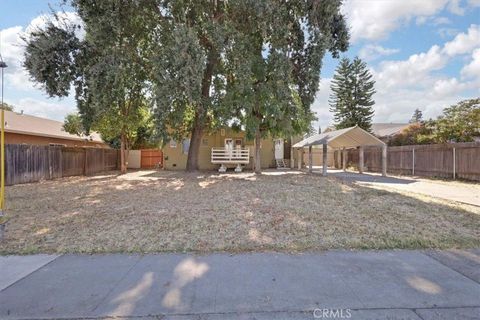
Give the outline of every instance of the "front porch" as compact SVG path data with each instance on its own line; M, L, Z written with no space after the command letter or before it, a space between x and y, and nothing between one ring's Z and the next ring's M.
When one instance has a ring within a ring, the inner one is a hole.
M238 147L234 149L232 148L227 147L223 148L211 148L211 164L220 164L219 172L226 172L227 166L231 165L235 165L235 172L242 172L242 165L247 165L250 161L250 149L246 148Z

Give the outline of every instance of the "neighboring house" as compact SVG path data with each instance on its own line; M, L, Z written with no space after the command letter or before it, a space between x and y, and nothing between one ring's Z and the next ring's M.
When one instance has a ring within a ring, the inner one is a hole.
M252 169L253 165L254 147L254 141L245 138L245 132L232 130L231 128L224 128L210 134L206 134L202 137L199 155L199 170L213 170L221 168L222 172L226 167L233 167L240 171L242 167L248 169ZM261 168L280 167L289 167L291 162L296 156L290 153L292 144L301 140L301 136L297 138L288 138L284 139L266 138L261 140ZM182 141L171 140L163 148L164 164L164 168L168 170L184 170L186 166L189 144L189 138Z
M411 124L407 123L372 123L371 130L372 133L378 138L384 142L388 142L391 139L396 135L400 133Z
M93 133L87 137L81 137L77 135L67 133L63 128L63 123L58 121L43 118L10 111L5 111L5 144L12 144L47 145L75 147L89 147L108 148L108 145L103 142L98 133Z

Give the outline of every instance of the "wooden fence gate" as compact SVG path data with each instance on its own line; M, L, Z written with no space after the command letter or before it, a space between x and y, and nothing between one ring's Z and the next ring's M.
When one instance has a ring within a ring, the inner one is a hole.
M161 168L163 165L163 154L161 150L159 149L141 149L141 168L144 169Z

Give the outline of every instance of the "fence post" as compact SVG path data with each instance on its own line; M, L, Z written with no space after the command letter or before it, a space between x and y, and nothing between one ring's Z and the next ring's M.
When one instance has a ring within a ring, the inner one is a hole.
M386 176L387 174L387 146L386 144L382 146L382 176Z
M313 171L313 161L312 146L310 145L308 150L309 154L308 152L309 160L309 170L308 168L309 173L312 173Z
M302 152L303 148L299 149L297 151L297 157L298 155L297 164L298 170L301 170L302 168L302 164L303 158L302 160L303 155Z
M322 163L322 172L323 176L326 176L327 174L327 167L328 157L327 159L328 148L327 143L324 143L323 146L322 154L323 158Z
M361 146L359 148L359 157L358 170L361 175L363 173L364 163L364 148L365 147Z
M87 152L86 148L83 148L84 160L84 162L83 175L86 176L87 170Z
M416 175L415 174L415 148L412 148L412 176Z
M453 148L453 178L455 181L456 177L456 150L454 146Z

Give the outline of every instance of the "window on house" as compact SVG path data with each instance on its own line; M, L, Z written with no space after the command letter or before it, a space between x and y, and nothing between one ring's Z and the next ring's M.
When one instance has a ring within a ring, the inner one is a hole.
M208 146L208 138L203 138L202 141L202 146Z
M170 148L176 148L177 146L177 142L173 139L171 139L170 142Z
M242 141L243 143L242 139L235 139L235 148L237 149L241 149L242 145Z
M184 154L188 154L189 149L190 145L190 139L184 139L182 142L182 151Z

